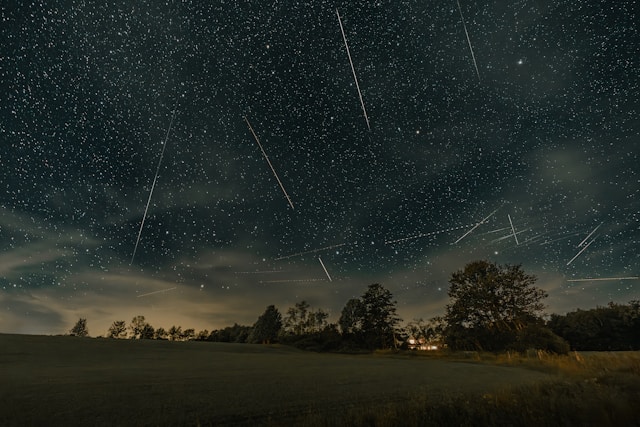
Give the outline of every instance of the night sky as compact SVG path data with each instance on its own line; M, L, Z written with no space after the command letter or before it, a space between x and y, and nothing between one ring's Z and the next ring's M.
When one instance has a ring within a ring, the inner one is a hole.
M636 1L552 0L496 2L448 1L157 1L88 2L78 1L2 2L0 13L0 332L65 334L80 316L87 318L90 335L104 335L112 322L143 314L152 326L215 329L236 323L252 324L270 303L283 311L302 299L329 311L334 322L348 299L362 295L370 283L380 283L393 293L403 320L444 314L450 274L476 259L522 265L549 294L547 314L640 299L640 40ZM369 131L335 9L339 11L369 123ZM277 175L273 173L249 127L250 123ZM571 281L588 278L616 280Z

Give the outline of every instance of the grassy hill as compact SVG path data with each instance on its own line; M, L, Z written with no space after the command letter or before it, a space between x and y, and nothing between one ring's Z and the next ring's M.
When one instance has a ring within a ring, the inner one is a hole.
M129 425L243 425L295 423L313 425L368 424L372 418L379 425L421 424L420 419L436 421L435 414L427 415L435 406L446 404L454 408L469 402L469 396L478 396L480 406L490 396L498 396L514 387L541 387L558 377L553 368L519 366L431 357L401 357L381 354L361 355L320 354L300 351L289 347L199 342L142 341L0 334L0 425L16 426Z

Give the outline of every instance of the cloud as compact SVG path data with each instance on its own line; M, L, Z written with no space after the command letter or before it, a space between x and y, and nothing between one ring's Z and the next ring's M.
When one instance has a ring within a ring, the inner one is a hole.
M32 214L18 214L3 208L0 214L0 225L5 235L13 235L17 237L4 237L10 242L11 248L0 253L0 276L6 279L13 279L32 274L51 274L56 265L73 264L76 260L79 253L98 246L101 242L84 231L70 227L51 225L47 221Z
M69 249L62 249L52 246L52 242L40 242L17 248L11 251L0 253L0 275L6 279L12 279L29 272L34 271L43 270L43 265L56 261L67 256L71 256L74 252Z
M213 292L206 286L200 288L178 283L170 279L151 277L142 272L119 271L103 274L89 270L68 276L60 286L40 288L29 293L17 291L2 293L2 304L13 309L4 313L3 329L25 332L34 325L41 325L36 329L31 329L30 333L65 333L79 317L87 318L91 335L105 334L110 324L116 320L130 321L135 315L143 315L154 327L180 325L184 328L208 329L235 321L238 316L242 318L244 299L238 295L225 296L220 292Z
M0 305L3 309L0 312L0 320L1 330L12 333L33 334L43 334L62 333L68 331L72 325L67 326L65 313L60 311L57 307L49 305L48 296L44 298L37 297L27 292L19 290L11 290L9 291L0 292Z

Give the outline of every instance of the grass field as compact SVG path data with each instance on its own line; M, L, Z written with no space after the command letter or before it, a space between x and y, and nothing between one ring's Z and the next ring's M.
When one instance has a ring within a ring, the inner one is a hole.
M197 342L138 341L0 334L0 426L146 425L151 426L178 425L344 425L466 425L479 425L483 415L495 418L495 412L504 407L507 412L529 411L534 417L536 408L525 402L517 403L521 392L524 399L534 393L562 400L567 392L579 400L581 392L598 397L602 391L609 395L615 390L618 408L605 408L596 420L612 421L640 419L640 411L625 400L640 397L640 356L631 355L610 372L608 386L592 374L603 366L594 355L567 362L549 357L486 357L478 355L432 357L398 354L347 355L304 352L289 347ZM503 419L487 420L503 426ZM625 384L626 374L635 380ZM571 410L558 405L557 411Z

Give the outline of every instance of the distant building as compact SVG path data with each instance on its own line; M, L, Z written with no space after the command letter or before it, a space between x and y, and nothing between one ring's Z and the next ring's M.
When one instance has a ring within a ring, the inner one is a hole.
M417 338L410 336L407 341L408 347L410 350L433 351L439 349L438 345L434 343L427 342L425 338L421 337L422 338Z

